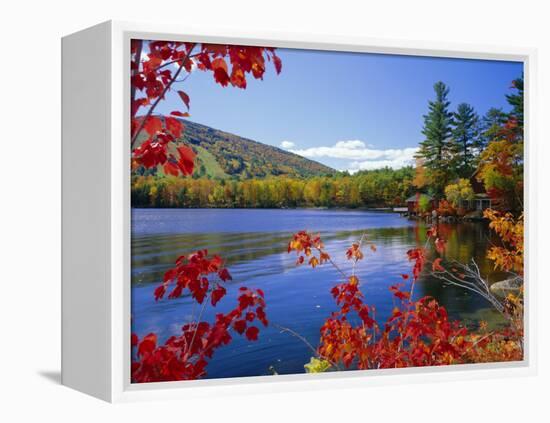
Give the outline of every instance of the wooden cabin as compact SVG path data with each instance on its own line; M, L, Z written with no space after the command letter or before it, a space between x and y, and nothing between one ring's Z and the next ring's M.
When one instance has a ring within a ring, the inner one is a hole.
M479 170L476 170L472 175L469 180L471 185L474 192L475 198L471 200L463 200L460 206L467 210L471 210L482 211L488 208L492 208L494 205L494 201L487 194L483 183L477 177Z

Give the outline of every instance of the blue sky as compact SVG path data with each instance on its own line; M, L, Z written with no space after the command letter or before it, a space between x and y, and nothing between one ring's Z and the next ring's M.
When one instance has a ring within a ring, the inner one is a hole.
M491 107L502 107L505 111L510 110L504 95L510 92L510 82L522 74L522 63L388 55L278 49L283 65L282 74L276 75L273 67L269 66L262 81L248 77L248 87L244 90L231 87L224 88L215 83L211 73L195 71L182 83L177 84L177 88L186 91L191 99L190 120L261 142L284 148L341 170L370 169L386 165L399 167L409 163L416 147L422 139L421 129L429 100L433 98L433 84L440 80L450 87L451 108L463 101L472 104L479 114L483 114ZM183 106L173 91L159 107L159 112L167 113Z

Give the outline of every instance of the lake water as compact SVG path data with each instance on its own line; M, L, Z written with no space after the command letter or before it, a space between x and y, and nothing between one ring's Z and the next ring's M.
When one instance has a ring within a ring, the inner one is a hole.
M410 272L411 266L406 257L406 250L425 243L426 226L391 213L332 210L201 209L133 209L132 216L132 330L140 336L156 331L162 343L170 336L178 334L182 325L199 313L188 296L173 300L154 301L153 291L178 256L203 248L224 258L234 279L226 286L228 294L215 308L207 307L203 319L212 322L215 312L227 312L236 304L237 288L242 285L265 290L268 318L271 324L268 328L261 328L259 341L249 342L243 337L235 336L230 344L217 350L207 369L209 378L252 376L273 374L271 368L280 374L302 373L312 354L307 345L287 332L282 332L275 325L291 329L307 339L312 345L317 346L320 326L336 307L329 290L338 282L338 273L328 264L313 269L307 266L295 267L295 254L287 254L287 244L292 234L303 229L320 233L333 260L344 269L349 267L344 251L366 231L368 240L376 244L377 252L365 251L365 259L360 262L356 270L366 302L376 306L378 319L385 319L393 307L392 297L387 287L403 280L398 275ZM499 324L499 316L481 297L456 287L446 287L438 280L422 275L415 288L415 297L431 295L447 308L450 315L472 324L484 319L494 326ZM490 234L484 223L439 224L439 230L447 240L446 258L467 262L473 257L480 266L482 273L494 282L499 276L491 272L492 267L485 257Z

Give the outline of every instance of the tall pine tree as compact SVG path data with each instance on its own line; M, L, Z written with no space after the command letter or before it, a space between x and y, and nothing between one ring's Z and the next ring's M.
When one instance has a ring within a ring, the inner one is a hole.
M424 126L422 132L425 138L420 144L420 148L417 157L422 159L425 167L428 179L435 195L442 195L444 188L450 177L449 172L449 147L451 132L452 115L449 109L450 102L448 100L449 88L442 82L440 81L434 84L435 100L429 102L429 111L427 115L424 115Z
M477 153L481 154L481 153L487 146L492 141L497 138L498 134L502 131L502 127L508 118L508 115L499 108L491 107L481 119L480 126L480 135L474 147Z
M524 117L524 80L523 75L512 81L512 86L516 91L516 93L507 95L506 96L508 102L512 107L512 111L510 112L510 116L518 120L518 127L523 131Z
M452 131L452 135L453 143L451 148L452 158L452 170L458 178L469 178L474 168L474 149L478 135L478 128L479 118L473 107L466 103L461 103L453 114Z
M485 149L489 142L496 138L498 134L501 130L503 126L507 119L507 114L503 112L501 108L493 108L495 107L489 109L483 117L481 121L481 135L475 147L480 152Z

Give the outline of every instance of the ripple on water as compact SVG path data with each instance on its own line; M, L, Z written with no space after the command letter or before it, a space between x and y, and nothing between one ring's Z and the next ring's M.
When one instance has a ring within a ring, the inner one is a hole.
M387 287L401 281L400 274L410 272L410 264L406 258L406 250L425 243L425 229L395 214L357 211L302 210L166 209L134 209L132 214L132 327L134 332L143 335L153 331L158 333L161 341L179 332L182 325L198 314L198 308L187 295L175 300L153 301L153 291L165 271L172 266L177 256L204 248L225 258L234 280L228 284L228 296L214 309L206 308L203 319L212 319L215 312L228 311L236 301L238 287L243 285L263 289L266 295L268 316L273 325L261 330L259 342L249 342L237 336L231 344L218 350L214 360L208 365L208 378L249 376L271 374L271 367L280 374L304 372L303 364L310 360L311 350L303 341L277 328L274 324L293 329L315 346L319 339L319 329L326 317L336 309L329 291L340 276L331 266L321 266L314 269L295 266L295 256L286 252L287 243L292 233L304 229L320 233L331 256L338 265L345 269L349 267L344 254L346 248L366 231L368 240L377 245L377 252L366 250L366 256L356 270L367 302L376 306L378 319L384 319L392 311L393 303ZM451 316L476 321L477 316L483 316L483 320L497 321L498 317L481 298L454 287L444 287L441 282L424 276L419 281L415 290L416 296L432 295L448 309ZM490 266L484 257L488 241L488 231L484 225L443 225L440 230L448 241L446 258L462 260L475 257L482 270L491 277Z

